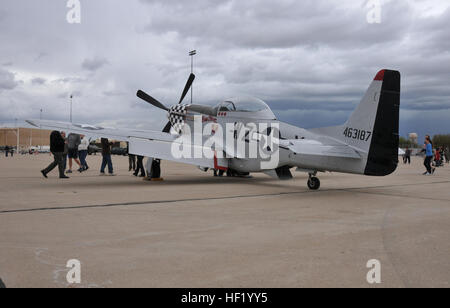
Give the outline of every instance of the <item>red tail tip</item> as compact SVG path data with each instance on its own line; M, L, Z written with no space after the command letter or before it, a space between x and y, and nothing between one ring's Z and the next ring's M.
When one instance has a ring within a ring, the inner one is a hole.
M382 70L378 72L374 79L375 80L383 81L384 77L385 70Z

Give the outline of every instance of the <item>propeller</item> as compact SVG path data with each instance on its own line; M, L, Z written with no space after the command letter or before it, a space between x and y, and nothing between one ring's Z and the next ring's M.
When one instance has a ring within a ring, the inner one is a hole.
M138 97L147 102L153 105L158 108L162 109L166 111L169 111L169 109L161 103L146 93L141 90L138 90L137 95Z
M169 133L171 128L171 123L169 120L168 122L164 128L163 128L162 132Z
M182 94L181 96L178 104L182 104L181 103L185 97L191 87L193 82L195 79L195 75L191 73L188 79Z
M169 112L169 114L173 108L174 110L174 107L168 108L160 102L143 91L142 90L138 90L137 92L137 96L143 100L151 104L156 107L164 110ZM187 81L179 101L177 105L180 105L184 99L192 85L194 80L195 80L195 75L191 73ZM172 126L171 122L169 120L168 122L163 129L163 132L169 133Z

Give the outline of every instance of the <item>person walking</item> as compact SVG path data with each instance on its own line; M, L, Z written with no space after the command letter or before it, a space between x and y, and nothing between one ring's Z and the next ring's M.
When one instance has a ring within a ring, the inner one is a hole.
M444 154L445 160L448 165L449 162L449 149L447 146L444 150Z
M133 154L128 154L129 160L129 171L135 171L136 169L136 156Z
M151 180L152 170L153 159L152 157L148 157L146 162L145 165L146 177L145 175L144 180L148 180L149 181Z
M7 158L9 154L9 146L5 146L5 154Z
M406 163L411 164L411 152L412 152L410 148L409 150L408 146L405 151L404 161L405 165Z
M134 173L134 176L138 176L140 171L141 174L140 177L144 177L146 176L145 171L143 164L143 161L144 157L139 155L137 155L137 160L136 169Z
M148 176L152 179L162 180L161 175L161 160L159 159L152 159L151 162L151 171L149 175Z
M136 168L136 156L134 154L130 154L129 151L129 143L127 143L127 152L129 160L129 171L133 170L134 172Z
M73 160L77 163L81 170L81 164L78 158L78 147L81 142L81 140L80 135L72 133L67 137L68 151L69 165L69 169L66 173L72 173L72 168Z
M59 132L64 140L64 144L63 161L64 170L66 170L67 166L68 147L66 135L64 131Z
M59 170L59 178L64 179L68 179L64 172L65 170L63 163L64 151L65 145L65 141L60 132L56 131L53 131L50 136L50 150L55 160L46 168L41 171L42 175L47 179L47 174L53 170L57 165Z
M440 150L439 148L436 148L435 153L435 157L434 162L435 160L435 165L436 167L440 167L442 164Z
M114 176L113 167L111 156L111 147L113 143L109 142L107 138L101 138L102 152L102 163L100 173L100 175L105 175L105 168L107 164L108 168L109 175Z
M86 158L88 154L89 141L87 139L85 135L80 135L81 139L81 141L78 147L78 151L81 165L80 169L77 171L81 172L85 171L89 169L89 167L86 161Z
M432 168L431 164L433 159L433 150L432 145L429 138L426 138L425 141L425 146L424 144L426 157L423 165L426 167L426 173L425 171L424 175L431 175L434 173L435 169L436 168Z

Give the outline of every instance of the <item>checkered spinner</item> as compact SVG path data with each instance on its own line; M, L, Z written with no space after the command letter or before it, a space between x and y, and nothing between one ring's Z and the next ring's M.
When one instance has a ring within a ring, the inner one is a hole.
M172 106L169 110L169 120L173 128L176 132L180 132L184 126L187 112L187 109L188 105L174 105L176 106Z

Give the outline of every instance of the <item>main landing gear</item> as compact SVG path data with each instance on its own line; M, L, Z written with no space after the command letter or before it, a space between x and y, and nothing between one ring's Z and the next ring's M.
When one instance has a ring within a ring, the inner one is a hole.
M317 172L313 172L315 173L309 173L309 178L307 182L307 185L309 189L314 190L318 190L320 187L320 181L316 176Z

